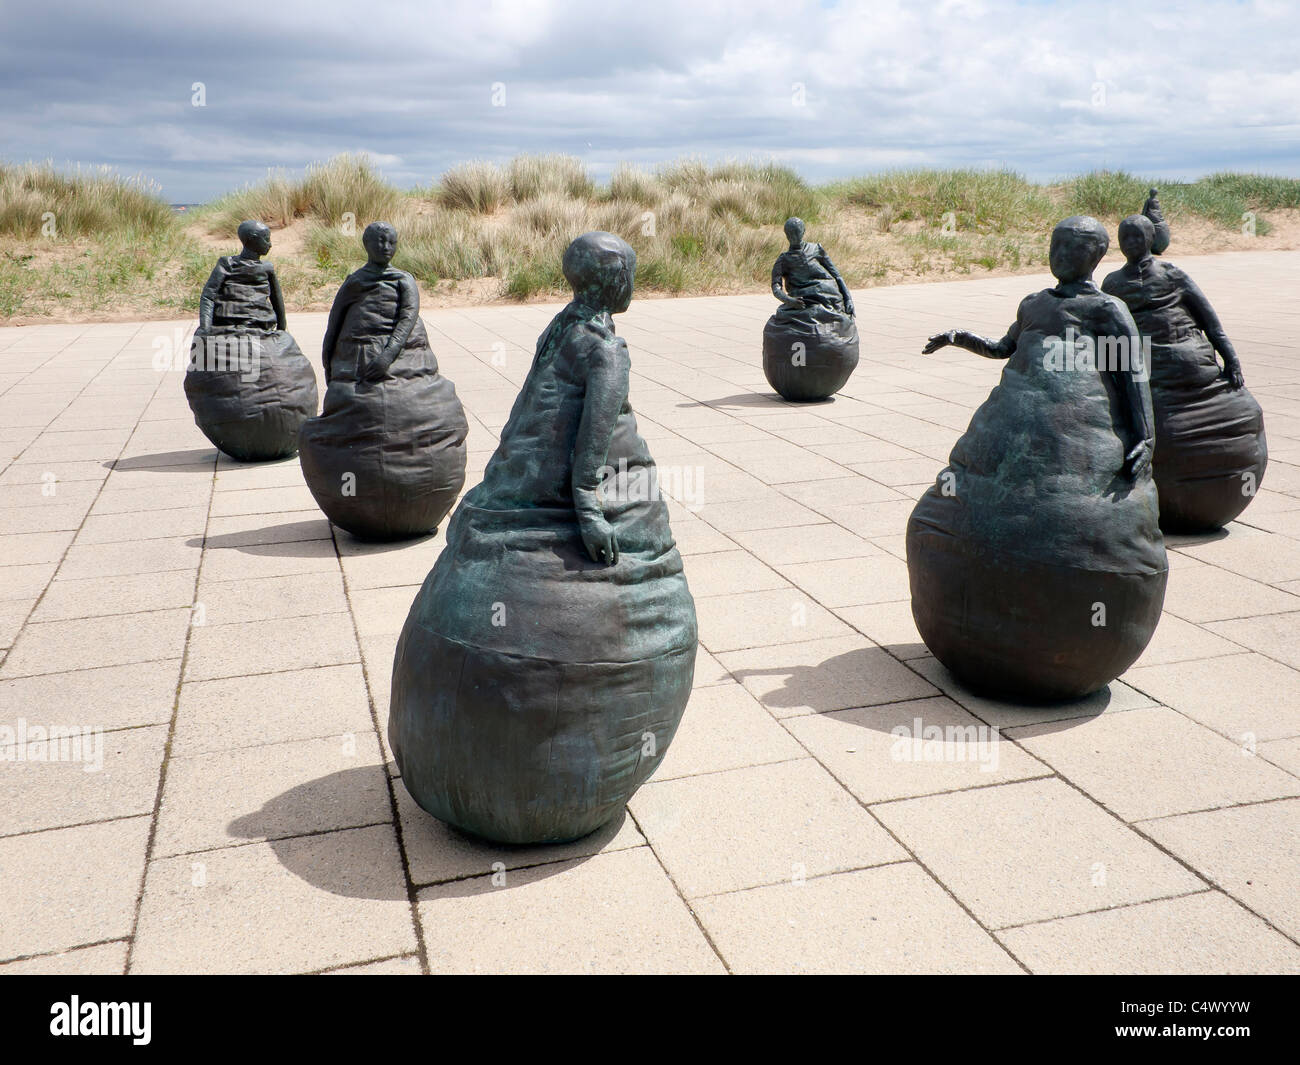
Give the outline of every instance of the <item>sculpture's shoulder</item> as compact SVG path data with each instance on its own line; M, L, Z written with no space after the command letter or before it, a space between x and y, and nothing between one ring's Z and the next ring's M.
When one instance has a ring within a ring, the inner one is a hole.
M573 324L566 341L574 357L590 367L614 366L630 360L626 341L617 335L609 314L590 318L583 318Z
M1134 320L1129 306L1117 293L1106 291L1104 287L1092 297L1101 315L1104 320L1118 323L1126 329L1134 327Z
M1054 308L1059 300L1054 294L1052 289L1044 289L1027 294L1018 304L1016 317L1018 322L1023 322L1033 317L1035 313Z
M1165 260L1156 260L1158 276L1171 285L1178 287L1185 287L1191 283L1191 278L1183 269Z
M1131 283L1123 266L1107 274L1100 285L1102 292L1112 295L1116 295L1126 289Z

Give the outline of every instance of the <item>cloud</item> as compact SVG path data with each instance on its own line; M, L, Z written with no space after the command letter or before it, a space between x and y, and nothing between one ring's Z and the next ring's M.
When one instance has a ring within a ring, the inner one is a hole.
M504 159L521 152L564 151L584 157L599 173L626 159L646 164L683 155L778 158L816 181L881 167L1010 165L1042 179L1107 165L1170 178L1229 168L1300 174L1300 82L1291 53L1300 34L1299 6L1274 0L1135 5L1129 0L842 0L838 3L670 0L635 6L590 0L451 0L445 3L362 3L355 0L214 0L201 4L161 0L97 6L47 0L35 5L7 5L0 17L0 149L6 158L108 164L157 179L174 201L202 200L280 167L295 170L342 151L368 150L395 183L427 183L448 166L472 158ZM205 107L191 106L195 82L203 83ZM493 86L503 86L505 106L493 106Z

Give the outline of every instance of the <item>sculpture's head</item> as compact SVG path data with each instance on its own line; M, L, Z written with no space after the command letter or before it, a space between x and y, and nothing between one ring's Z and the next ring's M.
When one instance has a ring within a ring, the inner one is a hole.
M1062 283L1089 279L1109 247L1109 238L1105 228L1099 221L1090 216L1073 216L1058 223L1052 233L1049 255L1051 272Z
M1144 215L1139 214L1129 216L1120 223L1118 230L1118 241L1122 252L1129 263L1138 263L1150 254L1155 235L1155 227L1149 218Z
M784 224L784 231L786 236L790 243L791 247L795 247L803 242L805 231L805 223L799 217L789 217Z
M617 313L625 311L630 304L633 292L636 260L635 251L621 238L608 232L592 231L579 236L566 249L561 263L564 276L574 291L575 299L584 304Z
M395 229L389 222L377 221L367 226L362 235L362 241L371 263L386 266L391 262L397 247L397 234Z
M260 256L267 254L272 245L269 227L264 222L249 219L240 223L237 232L238 237L245 250Z

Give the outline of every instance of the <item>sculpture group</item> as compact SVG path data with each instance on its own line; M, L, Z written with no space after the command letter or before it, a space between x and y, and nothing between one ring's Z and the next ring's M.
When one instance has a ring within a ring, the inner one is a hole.
M697 643L694 605L662 499L626 486L656 482L655 467L629 403L631 357L613 322L632 299L637 256L615 235L594 231L571 241L561 263L574 295L539 338L532 364L481 482L462 498L447 527L446 544L411 606L394 655L388 734L404 785L425 811L465 832L502 843L550 843L578 839L613 819L659 764L674 736L691 692ZM1022 701L1073 699L1104 688L1139 657L1159 622L1169 572L1162 533L1216 529L1239 515L1258 489L1267 461L1262 412L1244 386L1239 360L1208 300L1184 272L1159 259L1171 235L1153 189L1141 213L1123 220L1117 235L1127 263L1097 286L1092 277L1110 243L1105 227L1089 216L1068 217L1052 231L1049 262L1057 284L1023 299L1005 336L991 340L957 328L928 338L924 355L952 346L1006 363L1001 378L910 515L906 540L914 619L934 657L974 690ZM420 314L416 281L392 265L398 234L387 222L372 223L361 238L368 262L345 280L333 303L323 344L324 408L318 415L315 373L289 334L266 226L250 220L238 227L243 251L220 259L204 289L186 392L200 428L224 452L241 462L300 456L304 479L332 523L364 540L426 536L446 517L464 486L468 424L453 384L441 374ZM762 362L769 383L786 401L819 403L844 388L860 358L853 297L823 247L806 241L801 219L784 224L790 247L774 263L771 288L781 305L763 329Z

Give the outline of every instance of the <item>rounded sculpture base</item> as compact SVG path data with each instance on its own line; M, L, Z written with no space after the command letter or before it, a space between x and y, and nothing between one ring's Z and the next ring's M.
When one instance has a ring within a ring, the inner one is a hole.
M611 567L591 562L576 532L572 511L478 509L467 498L448 525L448 543L412 604L394 655L388 737L407 790L425 811L465 832L501 843L556 843L583 837L614 818L659 764L673 740L691 692L697 643L694 607L676 548L653 546L666 531L662 502L632 504L621 516L620 561Z
M316 414L318 397L314 371L290 334L281 331L268 334L195 336L183 387L198 427L216 448L240 462L259 462L288 458L297 451L300 426Z
M1016 701L1049 702L1076 699L1102 689L1135 662L1149 643L1161 615L1168 571L1146 574L1086 570L973 551L954 539L926 533L909 524L907 554L913 616L922 639L937 659L974 692Z
M392 693L394 722L389 735L405 787L425 811L458 829L494 842L517 844L561 843L586 836L618 815L637 788L656 769L677 728L691 692L695 651L681 651L657 660L619 663L565 663L512 656L453 642L409 623L396 650Z
M773 315L766 324L763 335L763 368L769 384L783 398L796 402L813 402L827 400L845 385L859 362L859 338L854 317L830 313L797 312L790 315Z
M303 425L299 440L299 456L305 481L322 512L334 524L361 540L381 542L419 537L433 533L454 504L465 480L466 450L463 442L444 447L413 434L354 436L343 444L318 417Z
M299 452L304 478L318 505L331 522L362 540L390 541L432 534L453 506L465 480L467 421L453 385L434 370L410 377L390 378L374 384L335 380L327 393L325 413L304 423L299 434Z
M1230 390L1225 382L1218 381L1192 398L1153 388L1157 428L1153 473L1159 494L1161 529L1170 533L1191 533L1211 531L1227 525L1246 509L1261 485L1267 465L1267 448L1262 411L1247 389Z

